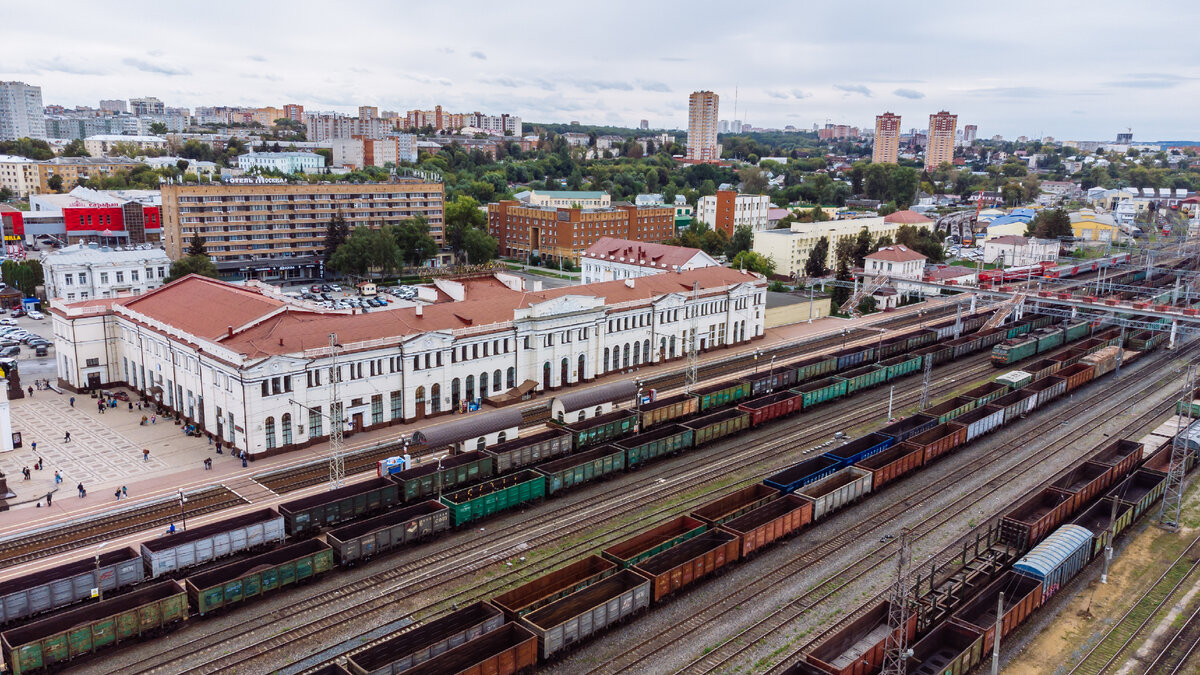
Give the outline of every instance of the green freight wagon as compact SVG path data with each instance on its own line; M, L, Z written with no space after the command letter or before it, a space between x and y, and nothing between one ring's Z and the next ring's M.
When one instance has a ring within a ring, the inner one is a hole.
M963 397L956 397L920 411L920 413L937 419L939 424L947 422L952 420L960 415L970 411L976 406L976 400Z
M188 601L186 591L177 581L168 580L113 598L58 614L3 632L0 639L8 671L12 675L22 675L39 671L61 669L69 662L120 643L172 630L188 618Z
M456 528L473 521L541 499L545 496L545 476L530 470L526 470L478 485L468 487L452 493L442 495L441 502L450 508L452 523Z
M992 381L981 385L963 393L962 398L973 399L977 402L975 407L981 407L1004 395L1010 391L1009 385L998 381Z
M684 422L683 425L694 430L694 444L698 446L744 430L749 427L750 416L741 410L729 409Z
M598 445L624 436L634 432L637 421L637 416L632 409L612 412L585 420L574 422L551 422L561 426L573 435L573 447L578 450L591 446Z
M803 382L823 377L836 371L838 359L833 355L806 358L792 365L796 368L796 382Z
M488 479L495 475L495 459L492 455L476 451L472 451L447 457L440 461L426 459L421 465L392 474L391 478L401 488L401 501L406 504L435 499L440 492L456 489Z
M693 447L694 437L692 429L679 424L671 424L644 433L629 437L615 443L615 447L626 449L626 467L631 470L637 468L642 464L660 457L668 456Z
M391 479L375 478L364 482L290 501L278 506L278 512L285 518L285 530L289 536L305 536L312 530L341 523L356 518L384 511L395 505L398 499L398 486Z
M922 370L923 366L923 359L919 356L910 356L902 355L880 362L878 365L886 369L886 379L889 381L908 374Z
M846 391L847 395L879 385L886 381L887 369L874 365L869 365L846 372L834 378L845 380L847 384Z
M1085 321L1080 321L1073 324L1068 324L1065 337L1065 342L1072 342L1087 336L1090 331L1090 323Z
M821 380L796 387L792 391L802 394L802 409L807 409L818 404L834 400L847 394L847 383L845 379L833 378L826 378Z
M751 390L750 383L741 380L734 382L724 382L706 387L694 391L690 394L699 399L699 410L702 412L733 404L748 397Z
M192 609L201 616L214 611L259 598L272 591L317 577L333 568L333 552L329 545L316 539L310 539L187 577L184 582Z
M598 448L582 453L571 455L536 466L533 470L546 477L545 494L551 496L577 485L600 479L625 470L626 450L614 445L604 445Z

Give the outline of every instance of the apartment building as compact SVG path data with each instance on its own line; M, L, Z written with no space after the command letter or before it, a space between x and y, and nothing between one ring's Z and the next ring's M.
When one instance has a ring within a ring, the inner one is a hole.
M871 160L875 163L897 163L898 157L899 142L901 131L901 116L886 112L876 117L874 141Z
M271 179L252 180L236 179L218 185L164 185L162 192L162 217L167 254L174 260L182 256L191 238L198 233L205 239L206 249L223 276L249 279L280 280L320 278L323 274L324 239L329 221L339 212L351 227L381 227L421 215L428 221L431 235L440 245L443 238L444 185L404 178L382 183L356 184L334 183L328 184L275 182Z
M46 139L45 117L40 86L32 85L17 81L0 81L0 140L13 140L24 137L39 139Z
M242 171L247 171L253 168L266 169L272 169L286 174L299 173L316 173L325 166L325 159L322 155L306 152L277 152L261 153L252 152L237 156L238 166Z
M608 208L612 205L610 195L604 191L572 191L530 190L527 195L519 196L519 200L534 206L557 207Z
M111 298L123 294L137 295L160 286L169 272L171 262L162 249L149 246L118 250L92 243L72 245L46 254L41 261L44 271L46 297L64 299L69 302L99 298Z
M55 174L63 178L63 191L68 191L92 177L123 171L128 171L140 164L135 160L122 157L56 157L54 159L38 162L38 193L43 194L53 192L49 185L50 180Z
M501 136L507 135L518 137L522 135L522 121L520 117L506 114L496 115L486 115L478 112L468 113L447 113L438 104L433 110L408 110L402 122L403 129L422 129L430 126L435 132L444 131L456 131L470 127Z
M719 96L711 91L699 91L691 94L689 98L689 122L687 144L687 159L698 162L715 162L719 160L721 149L717 142L719 105Z
M376 117L372 118L353 117L337 114L314 114L310 113L305 115L306 137L308 141L325 141L342 138L351 138L356 136L373 139L382 138L394 129L392 120L387 120Z
M285 104L283 107L284 117L293 121L304 123L304 106L299 104Z
M110 155L115 147L134 147L140 150L150 149L159 150L164 150L168 147L167 138L156 136L98 135L84 138L84 147L92 157L106 157Z
M129 107L132 114L136 116L149 115L161 115L165 113L165 103L156 97L142 97L138 98L129 99Z
M39 190L38 179L37 161L23 157L12 155L0 155L0 188L6 188L20 198L26 198Z
M401 162L416 162L418 157L416 136L411 134L393 134L381 139L371 139L360 137L345 139L333 139L332 144L332 166L359 168L370 166L381 167L389 163L397 165Z
M581 208L540 206L517 201L503 201L488 205L489 231L497 239L500 255L523 258L533 255L558 262L569 260L578 265L584 251L603 237L658 243L674 236L674 208L666 206L637 206L627 203L617 203L611 207Z
M957 116L945 111L930 115L928 138L925 153L925 169L930 172L944 163L952 163L955 143Z
M766 230L771 206L769 197L765 195L745 194L730 190L718 190L717 194L701 197L697 204L695 219L707 224L715 230L720 230L731 236L738 227L745 226L756 232Z
M768 230L755 233L753 251L773 260L776 265L776 273L794 277L804 276L805 265L813 249L823 237L828 239L829 248L825 263L830 270L834 269L837 243L845 237L855 238L865 226L875 239L885 235L894 238L902 222L888 222L883 216L812 223L792 223L789 229Z

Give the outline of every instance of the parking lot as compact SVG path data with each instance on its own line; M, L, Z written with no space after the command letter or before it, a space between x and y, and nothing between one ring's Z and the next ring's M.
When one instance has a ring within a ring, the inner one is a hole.
M51 321L49 317L35 312L34 317L26 316L13 317L10 311L0 311L0 358L15 358L18 363L18 372L24 386L30 386L35 379L47 379L54 381L56 377L56 369ZM44 353L39 355L37 347L41 343L44 347Z
M391 303L401 300L412 300L416 298L417 292L415 288L410 286L378 287L376 296L363 296L353 287L347 288L338 284L326 283L319 283L292 287L285 289L285 293L301 299L318 303L330 309L376 309L385 308Z

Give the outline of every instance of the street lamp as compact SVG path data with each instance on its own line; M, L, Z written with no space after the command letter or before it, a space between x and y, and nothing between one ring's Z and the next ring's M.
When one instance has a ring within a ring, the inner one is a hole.
M185 505L187 500L181 487L178 491L178 498L180 506L181 517L182 523L182 529L186 531L186 524Z
M758 361L760 351L756 349L753 355L754 367L754 374L757 375Z

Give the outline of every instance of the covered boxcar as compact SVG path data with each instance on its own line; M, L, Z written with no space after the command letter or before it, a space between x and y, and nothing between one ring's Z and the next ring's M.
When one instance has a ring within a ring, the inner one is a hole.
M1050 598L1075 576L1090 560L1092 533L1086 529L1076 525L1066 524L1058 528L1013 565L1013 571L1040 582L1042 586L1042 602Z

